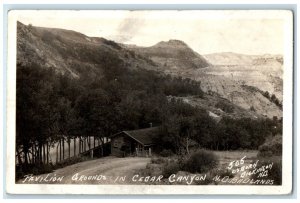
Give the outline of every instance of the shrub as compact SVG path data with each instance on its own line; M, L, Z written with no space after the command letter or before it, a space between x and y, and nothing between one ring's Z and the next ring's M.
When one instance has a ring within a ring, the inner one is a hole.
M116 42L109 40L103 39L104 43L113 47L119 50L123 48L116 43Z
M198 185L206 185L215 184L218 182L213 181L214 176L210 175L212 174L207 174L205 180L203 181L195 181L195 184Z
M269 99L270 99L270 95L268 91L267 91L263 93L263 96Z
M282 154L282 135L278 135L280 134L277 135L273 137L269 137L263 145L259 146L259 150L258 157L266 157L277 156L281 156Z
M160 164L165 163L165 159L163 158L152 158L151 161L151 163L156 164Z
M282 162L281 160L279 161L273 161L272 169L268 170L268 174L267 176L258 178L257 176L258 176L257 174L253 175L252 176L253 179L257 179L262 180L266 179L273 180L273 185L281 185L282 183ZM258 169L264 165L272 164L271 163L271 161L269 160L267 161L260 161L257 166Z
M254 107L252 105L250 108L250 112L251 111L255 112L256 111Z
M153 176L151 168L151 165L149 164L147 164L145 169L143 169L139 171L139 175L144 176Z
M178 163L176 162L170 162L172 163L168 163L164 165L162 174L165 178L171 176L169 175L176 174L179 170L180 172L180 168Z
M216 108L219 108L223 111L227 113L232 113L234 112L234 108L230 103L229 101L224 101L222 100L217 103L215 105Z
M220 172L219 173L220 176L223 177L228 176L229 178L233 178L234 176L232 172L230 170L226 169L224 170L223 170Z
M15 179L17 182L20 178L21 180L25 175L30 174L36 175L50 173L56 168L51 164L39 164L41 165L28 164L27 166L25 165L17 165L16 168L16 175Z
M55 39L56 39L56 35L49 31L44 31L44 33L43 33L41 38L44 42L50 44L51 42L52 44Z
M281 185L282 183L282 162L280 161L278 162L274 162L274 163L271 170L269 172L268 176L269 178L274 180L274 185Z
M164 149L164 150L160 152L160 155L163 157L170 157L171 156L175 154L171 151L173 150L168 149Z
M218 160L217 162L217 157L212 152L204 151L206 150L201 150L192 154L188 160L184 162L184 170L185 170L192 173L203 173L208 171L212 169L217 166Z

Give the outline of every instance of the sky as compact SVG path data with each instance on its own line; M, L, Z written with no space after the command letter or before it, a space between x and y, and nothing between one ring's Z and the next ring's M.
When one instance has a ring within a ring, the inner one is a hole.
M205 54L223 52L231 52L256 55L257 54L284 54L284 49L285 29L286 17L290 15L284 11L19 11L17 18L21 23L45 27L61 28L80 32L88 36L97 37L101 37L125 44L135 44L139 46L151 46L161 41L167 41L171 39L176 39L181 40L188 44L191 48L200 54Z

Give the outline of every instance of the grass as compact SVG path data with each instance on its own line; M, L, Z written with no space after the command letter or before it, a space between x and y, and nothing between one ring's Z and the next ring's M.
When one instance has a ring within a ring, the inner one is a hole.
M244 156L246 156L246 159L252 160L250 159L256 159L258 152L257 150L236 150L234 151L213 151L217 157L221 160L226 159L237 160L243 157Z
M268 177L264 178L258 178L253 176L256 180L263 179L274 179L274 185L281 185L281 163L277 161L282 159L280 156L275 156L262 158L257 156L258 154L258 150L247 150L225 151L211 151L207 150L207 152L214 154L217 161L218 165L212 168L207 169L206 172L199 172L193 171L192 173L190 169L185 168L184 164L187 162L192 155L183 157L181 157L174 155L170 157L153 157L151 161L143 171L143 175L155 176L160 175L164 175L164 181L158 184L171 184L168 182L167 178L172 174L185 174L189 175L198 174L206 174L206 179L203 181L194 182L194 184L199 185L209 185L213 184L220 185L227 185L230 183L225 183L212 180L217 175L222 178L228 176L230 180L235 177L239 177L239 174L233 174L232 171L227 169L229 163L235 160L239 160L245 156L246 156L244 165L246 166L259 160L257 168L258 168L263 164L274 162L273 168L269 172ZM196 162L190 161L190 164L192 165ZM193 155L196 151L191 152ZM170 183L175 184L177 183Z
M272 167L268 172L267 176L263 177L258 177L258 175L257 174L253 175L252 174L252 178L259 180L269 180L267 179L273 180L273 185L281 185L282 183L282 162L281 158L269 157L268 159L266 158L259 161L257 168L259 168L264 165L266 165L265 166L270 164L273 163Z
M77 157L72 157L64 160L54 165L50 164L43 164L39 165L35 164L30 164L27 166L17 166L16 169L16 182L24 177L24 175L30 174L37 175L50 173L57 169L67 167L65 166L73 165L73 164L85 161L91 160L91 158L87 156L75 156Z
M54 169L64 168L64 167L75 164L76 163L82 162L85 161L91 160L93 159L88 156L74 156L76 157L72 157L64 160L60 162L55 165L54 164Z
M246 156L245 161L245 163L250 163L254 160L257 160L257 156L258 152L257 150L236 150L234 151L213 151L215 155L216 155L219 162L219 167L222 168L226 168L230 162L235 160L239 160L243 157Z
M151 159L151 163L156 164L161 164L166 162L166 159L161 157L157 157L159 158L155 157Z
M260 180L265 180L269 179L273 180L273 185L281 185L282 183L282 135L278 134L275 136L271 136L266 139L265 143L260 146L259 147L259 152L257 156L260 160L258 164L258 168L264 165L269 165L267 164L273 163L272 168L268 171L266 176L262 177L258 177L257 175L253 175L252 177Z
M160 156L165 157L169 157L174 155L174 153L170 150L164 149L164 150L160 152Z
M259 145L259 150L258 157L263 158L265 157L280 156L282 155L282 135L275 135L277 136L272 136L267 138L265 143L260 146Z
M39 165L35 164L29 164L27 165L17 165L16 168L16 172L15 181L19 181L18 180L23 178L25 175L30 174L37 175L41 174L50 173L54 170L54 166L50 164L43 164Z
M217 160L215 155L210 151L201 150L193 152L189 155L183 156L185 157L173 155L170 157L153 157L150 162L145 168L137 172L143 176L154 176L163 175L165 180L159 184L171 184L167 180L171 174L176 174L180 171L187 174L192 174L192 172L201 173L207 172L217 165ZM206 185L211 183L213 176L211 175L207 180L203 181L198 181L202 184Z
M186 171L193 173L204 173L209 171L216 167L218 165L218 161L216 156L212 151L200 150L191 154L189 158L186 161L185 160L182 168Z
M259 178L255 177L258 175L251 177L257 180L266 179L270 179L274 180L274 185L280 185L282 180L281 156L276 156L262 157L258 156L258 150L238 150L234 151L207 151L209 152L213 152L218 162L218 166L217 166L202 173L198 172L187 172L187 174L206 174L206 180L204 181L195 182L195 184L204 185L216 184L227 185L227 183L217 182L212 179L217 175L223 177L227 176L231 179L240 175L234 174L229 170L227 168L230 162L235 160L239 160L245 156L244 161L245 161L244 165L246 166L259 160L258 164L256 168L258 168L264 165L272 162L274 163L272 169L268 173L268 177ZM178 156L174 156L170 157L158 157L152 158L151 162L147 168L147 175L160 175L162 174L167 177L172 174L176 174L180 171L191 171L188 169L184 168L183 164L188 160L188 156L183 158L183 160L181 163ZM160 183L161 184L171 184L167 181ZM191 166L195 162L191 161Z
M172 163L168 163L164 164L162 172L162 175L166 178L168 178L170 175L175 174L179 171L180 171L181 168L178 162L170 162Z

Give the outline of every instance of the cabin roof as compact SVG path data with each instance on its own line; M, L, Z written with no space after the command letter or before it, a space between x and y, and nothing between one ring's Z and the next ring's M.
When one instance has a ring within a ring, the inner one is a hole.
M111 138L121 134L124 133L128 136L135 140L141 144L145 146L147 146L155 144L153 140L153 138L155 138L159 136L159 127L150 127L152 128L137 129L139 130L124 131L117 133L111 136Z

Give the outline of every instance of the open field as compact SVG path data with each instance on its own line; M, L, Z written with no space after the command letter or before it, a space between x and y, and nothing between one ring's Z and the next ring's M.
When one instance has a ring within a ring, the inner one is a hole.
M228 165L231 161L238 160L239 160L245 156L246 156L245 161L245 163L249 163L255 161L257 158L258 151L256 150L237 150L235 151L211 151L215 154L216 154L219 159L219 162L220 166L224 165Z

